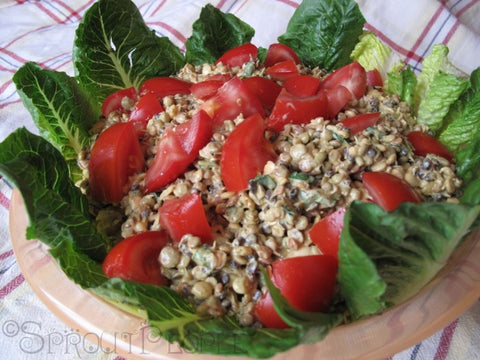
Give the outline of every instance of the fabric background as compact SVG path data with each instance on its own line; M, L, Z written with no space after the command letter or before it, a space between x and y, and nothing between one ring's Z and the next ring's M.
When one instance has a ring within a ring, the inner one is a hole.
M88 0L0 0L0 142L16 128L23 126L36 133L30 116L21 103L12 80L12 75L25 61L35 61L44 67L73 74L71 55L74 33L83 13L94 1ZM448 44L451 62L461 71L469 73L480 65L480 0L358 0L359 4L367 22L366 28L376 33L384 41L395 50L418 72L421 68L421 62L435 43ZM75 330L68 328L52 315L38 299L24 278L16 262L11 246L8 227L9 207L12 189L5 179L0 179L0 359L83 359L122 360L120 356L104 352L92 346L77 347L78 352L52 340L54 334L71 334ZM477 301L470 310L437 333L413 347L391 357L394 360L435 359L463 360L480 359L480 302ZM255 28L256 34L253 41L256 45L266 47L285 31L287 21L301 0L218 0L210 2L225 12L232 12ZM191 24L197 18L201 8L208 1L200 0L134 0L148 25L160 35L167 36L181 49L191 32ZM19 336L20 331L31 334L30 336Z

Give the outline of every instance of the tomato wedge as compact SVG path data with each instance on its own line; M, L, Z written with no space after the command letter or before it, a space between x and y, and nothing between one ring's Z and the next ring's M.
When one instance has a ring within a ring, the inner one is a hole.
M265 114L262 105L259 100L238 77L234 77L221 86L213 97L209 98L205 103L201 105L200 109L204 110L213 120L215 126L219 126L227 119L232 120L242 113L245 118L256 113L260 114L263 118Z
M212 244L213 238L211 228L208 222L200 195L195 193L187 194L177 199L167 199L158 210L160 217L160 224L168 233L173 240L179 242L184 235L189 234L200 237L203 243Z
M366 71L359 63L355 61L336 70L330 74L322 81L320 85L320 89L333 89L339 85L343 86L348 89L351 93L353 98L358 99L364 95L367 87Z
M209 116L204 111L199 111L193 115L192 119L185 123L178 125L174 128L168 128L164 133L157 146L157 152L153 163L147 171L145 178L145 193L156 191L167 185L181 175L196 158L200 149L206 145L210 139L213 133L212 122Z
M263 171L263 169L267 161L276 159L276 155L273 150L269 141L265 138L264 133L266 128L264 119L260 115L256 114L247 118L235 128L227 138L224 145L221 158L221 176L227 190L230 191L241 191L248 188L248 181Z
M92 197L98 201L108 203L118 203L122 198L125 193L124 188L127 183L130 176L143 169L144 163L144 155L139 142L136 131L132 123L128 122L121 122L113 125L102 132L92 147L88 169L89 169L89 186Z
M161 267L158 258L161 250L169 241L168 235L163 231L148 231L124 239L115 245L109 252L103 262L102 268L107 277L111 278L116 277L127 280L162 286L167 284L167 280L161 273Z
M364 172L362 176L362 180L365 187L375 203L382 207L385 211L391 211L397 208L401 203L406 202L419 203L421 200L419 196L411 186L405 181L389 173L383 172Z
M277 260L272 263L272 281L282 294L294 308L304 311L315 312L323 312L327 311L335 290L337 270L337 261L333 256L327 255L310 255ZM286 328L288 326L275 311L270 294L266 293L255 305L255 312L258 318L263 325L269 328Z
M291 77L298 76L299 72L295 62L296 61L290 60L280 62L276 63L270 67L265 70L265 74L270 76L273 80L280 81L284 81Z
M315 95L319 87L320 83L320 79L314 77L309 75L297 75L286 80L283 86L287 91L293 95L301 97L307 97Z
M433 136L427 133L419 131L413 131L407 134L407 138L414 148L415 155L420 156L425 156L428 154L434 154L442 157L446 159L451 163L455 162L454 161L454 156L446 146Z
M368 71L367 70L366 75L367 85L370 86L375 87L379 87L379 88L383 87L383 80L382 76L378 70L376 69Z
M325 89L319 90L324 93L327 99L328 108L328 112L327 117L330 118L335 118L342 109L352 100L352 96L350 92L346 87L340 85L330 89Z
M338 251L341 232L343 228L344 218L347 208L343 207L323 218L319 222L315 223L308 233L313 243L317 245L317 246L323 254L332 256L336 259L338 259Z
M295 64L299 64L300 60L298 56L294 50L288 46L284 44L280 43L274 43L269 46L264 63L265 67L270 67L280 62L290 60L294 60Z
M250 61L256 59L258 54L258 49L255 45L250 43L248 43L235 47L225 52L215 63L215 65L221 63L227 66L232 67L241 66L245 63Z
M206 100L211 97L214 96L217 91L225 82L221 80L206 80L201 82L193 84L190 89L193 96L197 98L202 100Z
M130 115L130 121L132 122L140 135L144 131L149 120L153 118L155 115L160 113L164 111L164 109L157 98L153 93L146 93L145 95L141 96L138 102L135 106Z
M140 87L139 92L141 96L142 96L148 93L153 93L156 97L160 99L166 96L181 94L186 95L190 94L190 89L191 83L180 79L169 77L156 77L146 80Z
M263 107L267 111L271 111L274 105L275 101L279 94L281 90L281 86L274 81L265 77L253 76L254 77L244 78L242 81L247 87L258 99Z
M128 98L135 102L137 101L137 93L136 88L132 87L130 88L124 89L114 92L107 97L103 103L101 111L104 117L108 117L109 114L114 111L123 111L125 110L122 105L123 98Z
M313 96L307 97L300 97L290 94L286 89L282 89L276 100L273 110L268 119L267 127L280 132L286 124L304 124L309 122L313 119L320 116L326 116L328 113L328 105L326 97L323 92L319 92Z
M340 121L340 123L350 130L352 134L356 134L362 131L367 128L375 125L380 118L381 114L379 111L374 113L370 113L360 114Z

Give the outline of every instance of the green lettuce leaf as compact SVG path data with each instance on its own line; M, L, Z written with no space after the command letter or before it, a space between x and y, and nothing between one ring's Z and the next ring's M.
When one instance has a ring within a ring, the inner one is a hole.
M207 4L202 8L199 19L194 22L192 28L192 35L186 40L186 61L191 64L198 65L206 63L213 63L228 50L235 47L250 42L254 35L254 29L250 26L232 14L224 13L211 4Z
M417 120L419 123L427 125L437 136L445 125L445 119L451 105L456 102L459 97L469 86L469 80L452 74L440 71L434 75L422 100L419 105L417 115Z
M146 25L138 9L131 0L100 0L90 7L85 14L77 29L73 49L73 59L77 81L101 104L110 93L120 89L132 87L138 88L144 80L157 76L168 76L179 70L185 63L185 58L178 48L166 37L159 37L150 29Z
M480 68L478 68L471 74L470 81L470 86L455 103L453 103L448 112L444 121L447 124L444 130L440 133L439 138L451 151L456 152L462 145L467 144L474 138L480 136L478 130L480 127Z
M304 64L313 67L319 67L331 71L351 62L350 56L362 33L365 20L356 2L352 0L304 0L295 11L288 24L286 32L278 38L279 42L289 46L296 52Z
M90 100L74 79L64 73L47 70L32 62L27 62L14 74L13 79L19 95L32 117L41 135L50 142L60 151L67 162L72 179L77 180L81 178L81 171L77 164L77 154L90 145L90 138L89 131L93 125L99 118L99 111L91 105Z
M391 70L387 75L387 79L386 83L384 87L385 91L391 94L397 94L401 100L406 103L413 109L415 102L415 93L417 85L417 78L414 72L409 65L405 69Z
M359 202L354 202L347 212L339 248L339 272L338 279L349 310L354 319L380 312L387 306L398 304L415 294L432 279L435 275L447 262L450 255L462 241L471 228L480 213L480 206L470 206L447 203L425 202L419 204L403 203L394 212L386 212L375 204Z
M59 151L43 138L32 134L24 128L20 128L8 136L0 145L0 171L21 191L29 219L29 225L27 229L27 238L40 240L51 247L55 247L64 241L69 241L79 251L98 261L103 260L108 248L106 241L97 231L88 212L88 205L85 197L73 183L68 176L67 164Z

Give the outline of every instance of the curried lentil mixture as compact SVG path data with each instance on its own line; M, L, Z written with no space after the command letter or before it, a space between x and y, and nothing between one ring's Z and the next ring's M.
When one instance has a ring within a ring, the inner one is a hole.
M394 95L387 95L379 89L369 87L366 94L357 101L352 102L334 119L317 118L305 125L287 125L281 133L267 132L265 135L278 155L277 162L268 161L261 174L249 182L248 190L234 193L226 191L220 175L220 156L225 139L243 119L241 115L225 122L216 130L208 144L201 150L197 159L185 173L160 191L144 194L145 171L130 178L129 191L120 204L121 214L117 220L123 238L147 231L161 229L158 210L166 199L178 198L188 193L199 193L215 238L212 245L202 244L200 238L186 234L179 243L172 242L161 251L157 262L162 272L170 281L171 287L188 298L200 312L216 316L226 314L235 315L241 324L247 326L260 326L254 315L254 304L266 290L259 279L259 264L267 265L280 258L319 253L318 249L310 240L307 232L319 219L356 200L369 201L369 196L360 179L363 171L385 171L405 180L419 193L423 200L457 202L456 196L461 183L455 172L455 167L448 160L435 155L415 156L405 134L413 130L429 131L425 126L416 124L410 113L409 107ZM188 121L203 102L190 95L176 95L163 98L164 112L158 114L149 121L142 143L146 149L147 167L153 162L157 143L166 128ZM221 64L197 66L187 65L178 73L177 77L195 83L215 74L230 73L239 77L263 76L264 69L257 60L232 69ZM338 121L359 114L380 111L381 117L378 124L354 135ZM113 112L97 126L97 133L114 123L128 120L128 116ZM84 169L83 189L88 188L88 148L81 155L80 163ZM300 73L322 78L327 74L317 69L308 69L298 64ZM127 110L136 105L126 98L122 105ZM114 207L100 210L98 220L102 217Z

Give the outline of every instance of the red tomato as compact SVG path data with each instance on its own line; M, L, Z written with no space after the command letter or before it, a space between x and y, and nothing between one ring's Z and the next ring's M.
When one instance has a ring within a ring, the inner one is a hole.
M273 109L268 119L267 127L280 132L286 124L304 124L309 122L314 118L328 114L328 107L327 100L323 92L320 92L310 97L298 97L288 93L284 88L282 90L277 98Z
M107 255L103 262L102 266L103 270L107 277L112 278L116 277L126 280L162 286L167 284L167 280L161 273L161 267L158 258L161 250L169 241L167 234L162 231L148 231L124 239L115 245Z
M92 197L98 201L108 203L116 203L120 201L125 193L124 188L127 183L130 176L143 169L144 163L144 155L142 150L133 124L129 122L121 122L111 126L102 132L94 144L90 153L89 170L89 184Z
M181 175L196 158L200 149L207 144L211 137L213 131L211 118L205 112L199 111L193 115L192 119L185 123L178 125L174 128L167 128L158 144L157 151L154 161L146 173L145 182L145 193L156 191L167 185Z
M299 72L294 60L287 60L285 61L279 62L273 65L265 70L265 74L270 76L273 80L280 81L284 81L291 77L297 76Z
M190 94L190 89L191 83L186 81L175 78L169 77L157 77L146 80L141 86L139 92L141 96L146 94L151 93L155 94L157 98L161 98L172 95L181 94L186 95Z
M322 81L320 85L320 89L331 89L341 85L347 88L355 99L359 99L361 97L365 94L367 84L366 73L365 69L357 62L352 63L344 66L336 70L330 74Z
M383 79L380 73L377 69L372 70L368 71L366 73L367 86L377 87L383 87Z
M430 153L440 156L446 159L453 164L454 160L454 157L447 147L436 138L433 136L423 132L419 131L413 131L407 134L407 138L414 148L415 155L420 156L425 156Z
M421 202L420 198L413 188L405 181L391 174L384 172L364 172L362 176L362 180L365 187L375 203L382 207L385 211L391 211L397 208L402 202L410 202L417 203Z
M184 235L189 234L200 237L203 243L211 244L213 240L212 232L206 216L200 195L194 193L187 194L177 199L167 199L158 210L160 217L160 224L168 233L173 240L179 242Z
M222 63L227 66L232 67L241 66L245 63L250 61L256 59L258 54L258 48L254 45L250 43L248 43L238 46L227 51L215 62L215 65Z
M323 312L327 311L335 290L337 270L337 261L333 256L327 255L310 255L277 260L272 263L272 280L275 285L294 308L304 311L315 312ZM267 293L255 304L255 312L258 318L263 325L270 328L284 328L288 327L276 312L269 293Z
M265 77L253 76L254 77L244 78L242 81L247 87L259 100L265 110L269 111L273 108L275 101L281 90L281 87L277 83L272 80Z
M267 161L276 159L276 155L273 151L271 145L265 137L264 134L266 128L264 119L260 115L256 114L247 118L235 128L227 138L224 145L221 158L221 176L227 190L230 191L241 191L248 188L248 181L263 171L263 169Z
M352 100L352 96L349 90L343 86L339 85L331 89L321 90L325 95L327 99L328 107L328 111L327 118L335 118L338 113Z
M258 112L263 117L265 114L262 106L259 100L238 77L234 77L219 88L216 94L199 107L206 112L213 120L215 126L220 125L227 119L234 120L241 112L245 118Z
M102 105L102 109L101 109L103 117L108 117L109 114L114 111L121 111L125 109L122 106L122 100L126 97L134 101L137 101L137 93L136 88L133 87L125 89L119 90L109 95L105 100Z
M190 89L193 96L197 98L202 100L206 100L216 94L217 90L225 83L221 80L206 80L201 82L193 84Z
M340 121L344 126L350 130L352 134L356 134L362 131L367 128L375 125L379 119L381 114L379 111L374 113L367 113L354 116Z
M343 228L344 218L347 209L343 207L323 218L319 221L310 229L308 233L313 243L317 245L321 252L326 255L330 255L337 259L340 236Z
M270 67L277 63L288 60L294 60L295 64L299 64L300 60L298 56L294 50L288 46L284 44L280 43L274 43L269 46L264 63L266 67Z
M293 95L301 97L307 97L315 95L318 89L320 83L319 79L309 75L299 75L290 78L286 80L283 86L287 91Z
M138 102L135 106L130 115L130 120L134 125L138 132L140 133L144 131L149 120L153 118L155 115L160 113L164 111L163 107L158 100L156 96L152 93L146 93L145 95L141 96Z

